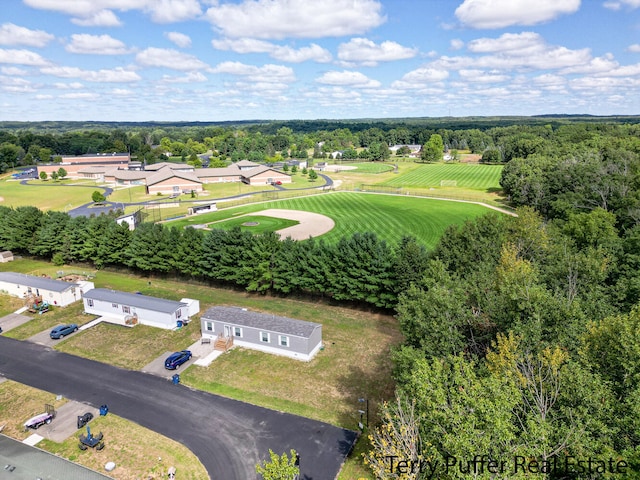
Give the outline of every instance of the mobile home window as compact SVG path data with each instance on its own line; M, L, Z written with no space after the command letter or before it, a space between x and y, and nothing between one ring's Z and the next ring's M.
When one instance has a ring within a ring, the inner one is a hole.
M260 336L261 342L268 343L270 342L270 334L267 332L260 332Z
M124 306L123 304L122 309L123 313L130 314L130 307L128 306Z
M116 303L112 303L112 308L118 309L117 308L120 306Z
M87 299L87 303L89 307L93 307L94 305L93 299Z
M234 336L238 337L242 337L242 328L240 327L234 327Z
M213 323L211 322L205 322L205 327L207 331L213 331Z
M178 309L176 312L176 318L181 318L181 309Z
M279 344L280 346L289 347L289 338L290 337L281 335L280 337L279 335Z

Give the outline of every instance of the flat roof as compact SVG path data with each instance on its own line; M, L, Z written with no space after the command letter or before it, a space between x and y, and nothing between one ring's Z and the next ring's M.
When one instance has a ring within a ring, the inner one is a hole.
M83 294L83 298L91 299L119 304L164 313L173 313L181 307L188 305L186 303L139 294L124 292L101 288L96 288L88 291Z
M321 324L268 314L253 312L240 307L230 307L216 306L208 308L201 318L208 320L219 321L273 332L301 337L305 338L309 338L315 329L322 326Z
M15 480L34 480L39 478L54 480L113 480L113 478L79 465L57 456L18 441L4 435L0 434L0 475L6 475L0 477ZM8 470L15 466L13 472Z
M39 277L20 273L10 272L0 272L0 281L22 285L29 287L47 290L57 292L63 292L73 287L78 287L80 284L51 279L44 277Z

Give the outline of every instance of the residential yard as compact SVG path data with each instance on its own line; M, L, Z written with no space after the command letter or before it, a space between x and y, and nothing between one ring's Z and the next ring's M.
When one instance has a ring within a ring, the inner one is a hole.
M60 444L46 439L37 444L39 448L97 471L103 471L105 462L112 461L116 463L118 480L160 479L166 477L167 468L175 465L180 479L201 480L207 477L207 472L194 454L177 442L109 413L107 416L94 418L90 424L93 433L103 432L105 441L105 449L101 451L90 449L81 452L78 447L78 435L85 432L84 428ZM3 434L22 441L35 431L24 431L23 423L29 418L44 411L44 404L51 404L57 409L65 403L68 399L58 399L54 393L46 392L10 381L0 382L0 426L4 426Z
M207 369L193 365L181 373L181 382L189 386L262 406L305 416L355 430L362 405L357 398L369 399L370 422L374 424L379 403L393 396L394 386L391 376L390 348L402 341L396 320L392 316L334 306L325 303L264 296L212 288L201 284L107 271L94 272L82 267L56 266L30 259L21 259L8 264L0 264L0 270L37 274L48 274L55 278L57 273L95 273L94 283L99 287L130 291L176 300L186 297L200 299L201 311L213 305L234 305L293 318L322 323L324 348L315 359L308 363L244 349L235 349L219 358ZM180 331L169 331L138 325L132 328L101 324L58 343L55 349L130 369L139 369L166 351L183 349L200 337L198 317ZM94 318L82 314L82 305L56 309L50 317L45 314L8 333L17 338L26 338L55 324ZM115 423L109 431L109 447L126 457L131 446L129 427ZM348 460L340 479L368 478L358 455ZM74 442L68 444L47 446L65 456L79 455L100 456L99 452L79 452ZM153 467L140 464L138 474ZM139 435L140 444L146 449L146 439ZM356 450L361 452L364 447L361 439ZM126 432L126 436L118 437L119 431ZM150 458L165 457L165 454L154 455ZM107 434L107 425L99 427Z

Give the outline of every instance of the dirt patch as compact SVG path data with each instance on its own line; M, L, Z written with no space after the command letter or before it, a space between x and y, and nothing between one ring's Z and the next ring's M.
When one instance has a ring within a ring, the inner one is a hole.
M326 233L335 227L335 222L330 218L324 215L305 211L278 209L270 209L254 213L251 215L260 215L292 220L300 222L299 224L276 231L283 238L289 237L294 240L305 240L311 237L319 236Z
M0 196L0 202L4 201L4 197Z

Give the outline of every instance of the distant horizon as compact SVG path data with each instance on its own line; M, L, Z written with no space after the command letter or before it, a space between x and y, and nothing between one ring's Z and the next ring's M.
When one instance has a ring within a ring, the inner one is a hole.
M0 125L7 124L58 123L66 123L129 124L167 124L171 125L184 124L214 124L237 123L276 123L299 122L341 122L348 123L387 122L418 121L423 120L428 121L470 119L517 119L556 118L560 119L565 118L569 119L582 117L598 119L619 118L637 118L640 122L640 114L618 114L600 115L583 113L567 114L557 114L518 115L479 115L457 116L435 116L371 117L349 118L311 118L307 119L297 118L284 119L252 118L237 120L136 120L91 120L87 119L81 120L52 119L46 120L0 120Z
M426 0L418 2L411 0L200 0L90 0L4 0L0 28L0 121L49 121L99 118L106 122L195 122L241 122L249 119L298 120L414 117L445 118L558 115L627 116L640 112L640 48L637 0Z

